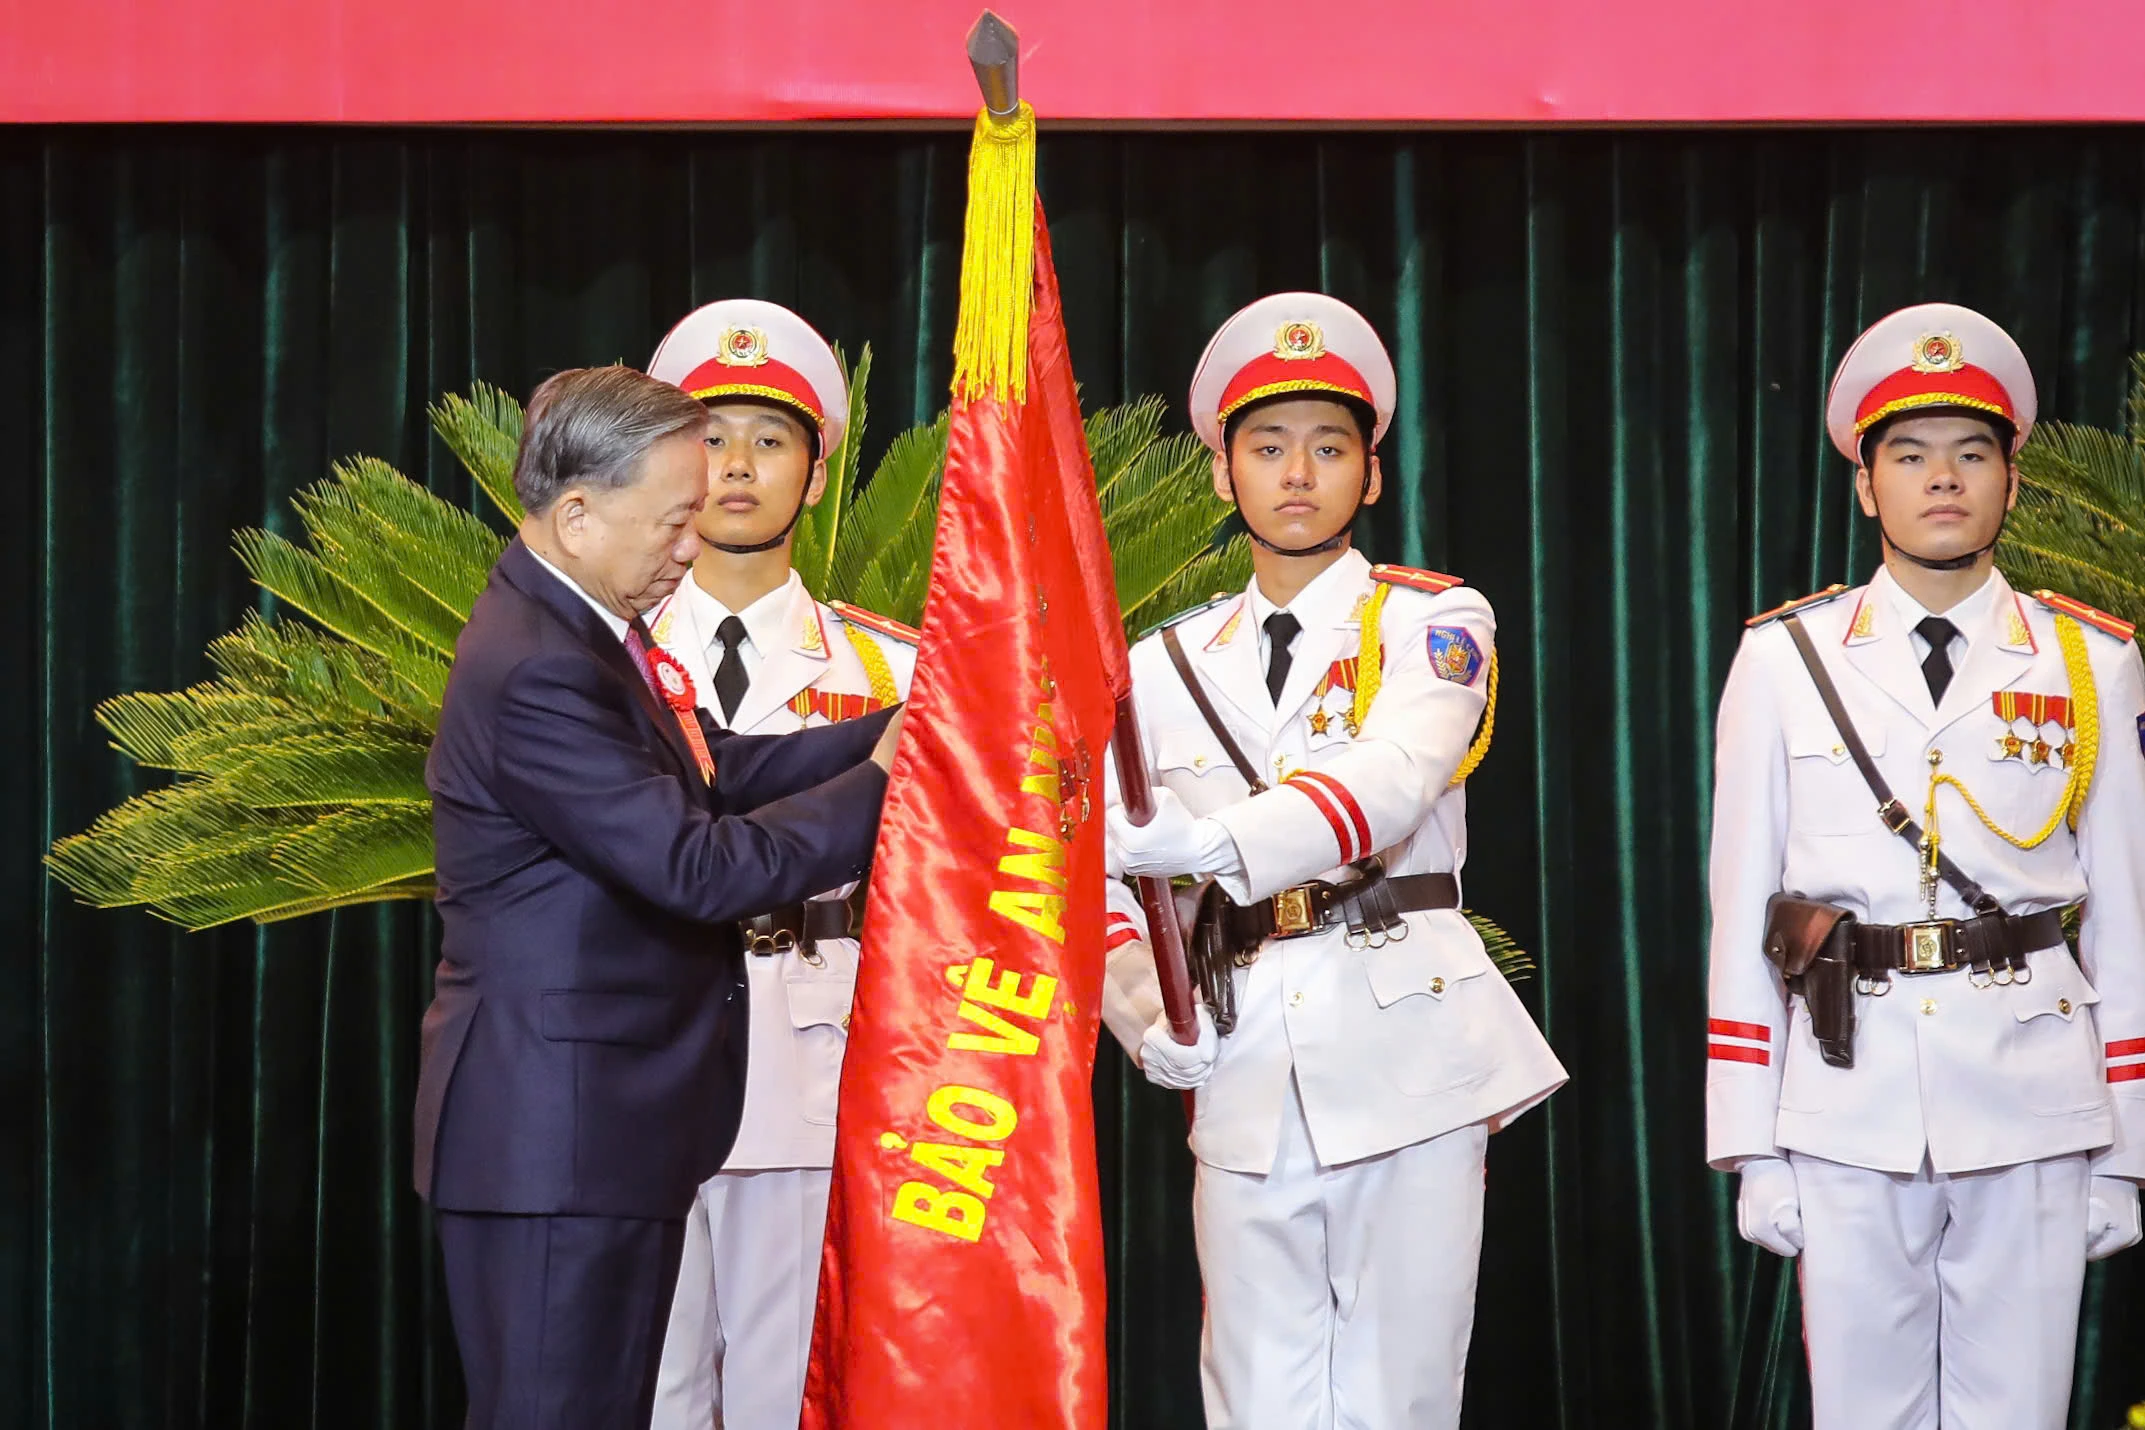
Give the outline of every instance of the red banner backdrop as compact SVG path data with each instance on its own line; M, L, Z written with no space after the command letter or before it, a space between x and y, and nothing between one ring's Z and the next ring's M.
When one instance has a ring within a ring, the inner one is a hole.
M1779 4L1681 0L1338 0L1307 9L1291 0L1005 0L998 8L1024 39L1023 93L1055 121L1568 124L2145 120L2145 5L2136 0L1794 0ZM981 0L700 0L355 0L0 0L0 120L15 122L791 122L820 119L968 120L976 95L958 48Z

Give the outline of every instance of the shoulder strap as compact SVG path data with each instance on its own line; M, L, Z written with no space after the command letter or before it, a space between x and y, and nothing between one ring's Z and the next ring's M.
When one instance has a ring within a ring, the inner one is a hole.
M1183 650L1175 629L1172 625L1161 630L1161 638L1172 665L1201 715L1254 795L1265 792L1267 786L1222 722Z
M1877 815L1887 828L1915 848L1920 857L1924 832L1884 782L1843 705L1831 677L1798 615L1790 614L1780 621L1789 633L1848 752L1878 802ZM1937 854L1938 874L1978 913L1988 912L1998 907L1992 897L1939 849Z

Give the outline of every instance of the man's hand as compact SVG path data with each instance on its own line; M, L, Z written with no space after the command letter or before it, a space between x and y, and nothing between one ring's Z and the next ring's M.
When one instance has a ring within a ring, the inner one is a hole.
M1737 1217L1740 1234L1747 1240L1783 1257L1794 1258L1802 1249L1804 1240L1798 1188L1792 1165L1785 1158L1765 1157L1748 1160L1740 1169Z
M1146 825L1133 825L1120 805L1112 804L1105 813L1111 865L1130 875L1163 877L1211 872L1207 855L1208 833L1172 791L1158 786L1153 790L1154 816Z
M1179 1044L1172 1035L1166 1012L1156 1018L1143 1037L1140 1053L1141 1068L1149 1081L1163 1087L1179 1090L1197 1088L1208 1079L1218 1054L1218 1036L1210 1015L1204 1004L1196 1004L1195 1010L1198 1026L1198 1040L1192 1045Z
M896 707L890 721L878 741L870 757L871 761L884 770L890 771L903 726L906 708L904 704Z
M2089 1262L2102 1259L2139 1243L2141 1239L2141 1222L2138 1184L2123 1178L2095 1176L2090 1179L2086 1258Z

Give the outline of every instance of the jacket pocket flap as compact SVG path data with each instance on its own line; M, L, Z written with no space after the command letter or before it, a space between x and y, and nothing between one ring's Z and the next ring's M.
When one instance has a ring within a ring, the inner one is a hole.
M2039 975L2023 987L2013 984L2007 989L1987 989L1983 992L2002 992L2011 1002L2015 1018L2020 1024L2042 1016L2053 1016L2068 1022L2087 1007L2098 1003L2101 997L2078 973L2067 952L2060 956L2060 962L2052 960L2043 965ZM2051 967L2057 971L2055 977L2049 974Z
M1157 771L1181 771L1200 775L1233 768L1227 755L1219 747L1209 732L1201 731L1165 730L1157 733L1154 760Z
M1411 995L1423 995L1439 1001L1458 983L1481 975L1490 969L1486 955L1467 959L1446 956L1426 929L1415 925L1406 939L1388 941L1383 947L1362 949L1358 953L1377 1005L1383 1009Z
M818 978L788 980L786 989L791 1025L799 1029L815 1026L843 1027L847 1023L853 999L854 983L851 979Z
M1791 758L1820 758L1837 765L1849 763L1851 759L1844 738L1829 720L1800 723L1789 727L1785 732L1787 752ZM1856 728L1865 749L1873 756L1884 754L1886 745L1886 727L1883 723L1856 720Z
M656 1047L669 1042L676 1013L676 1002L666 994L572 990L554 990L541 993L541 1032L545 1039Z

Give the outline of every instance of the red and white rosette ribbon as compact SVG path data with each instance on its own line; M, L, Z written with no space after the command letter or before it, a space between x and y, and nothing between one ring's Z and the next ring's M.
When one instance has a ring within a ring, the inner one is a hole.
M660 693L675 715L705 781L712 783L715 772L715 763L695 713L697 701L691 678L680 662L666 650L657 647L648 653Z

